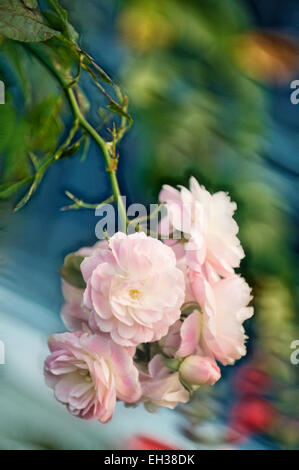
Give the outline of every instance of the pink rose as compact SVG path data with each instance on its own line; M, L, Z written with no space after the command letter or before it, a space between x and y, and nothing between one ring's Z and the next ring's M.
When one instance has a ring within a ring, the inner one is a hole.
M167 335L162 338L159 342L159 344L162 349L163 353L170 357L176 357L176 354L180 347L182 341L181 334L181 328L183 324L184 323L180 320L179 320L173 324L169 329Z
M77 288L62 280L62 290L64 297L66 301L63 305L61 311L61 317L66 327L71 331L76 331L82 329L82 325L88 323L89 314L88 314L87 310L82 307L84 289Z
M135 346L141 343L155 341L165 336L169 328L180 316L180 308L184 300L185 292L184 274L176 267L176 260L173 251L161 242L142 233L127 235L123 233L117 233L109 241L109 249L99 250L89 257L85 258L81 265L82 273L87 285L84 295L84 306L91 310L90 321L90 326L94 331L98 330L110 333L112 339L117 343L123 346Z
M189 401L190 397L189 392L184 388L179 379L179 373L170 371L163 363L162 355L155 355L149 363L148 368L148 375L140 371L140 381L142 389L142 395L141 399L145 404L146 408L150 411L155 411L161 406L173 409L180 403L185 403Z
M49 338L49 348L51 352L45 362L45 376L47 384L54 389L55 398L65 405L71 414L86 420L99 420L105 423L111 419L117 398L126 402L136 402L140 397L141 391L138 379L138 373L129 350L113 343L108 335L100 334L96 335L80 332L56 334Z
M184 187L180 187L180 191L165 184L159 196L160 202L165 202L168 210L168 217L170 224L170 230L175 229L182 232L189 237L189 241L185 245L185 249L188 265L196 269L197 264L201 265L207 262L214 268L217 273L223 276L228 276L233 274L233 268L238 267L242 258L244 257L244 253L237 236L238 230L238 226L233 217L236 207L236 203L232 202L226 193L222 192L211 194L202 186L201 187L194 177L190 178L190 190ZM162 226L163 233L166 232L165 222Z
M200 311L196 310L187 317L181 328L181 335L182 341L177 356L182 357L192 354L196 351L196 348L200 346L205 353L212 356L224 365L232 364L246 354L245 342L247 338L242 323L253 315L253 308L247 306L251 299L250 289L245 280L237 275L233 277L225 279L221 279L211 285L201 273L191 272L189 276L190 285L195 299L200 306Z
M85 247L81 247L76 253L78 255L86 256L90 256L98 250L102 249L106 249L108 248L108 244L106 240L101 240L97 242L94 245Z
M65 302L62 307L61 312L61 316L64 323L68 330L73 331L81 330L83 324L88 324L89 312L82 306L83 299L84 289L77 288L62 279L62 284L61 282L63 297L64 295ZM97 242L94 246L88 247L83 247L74 254L85 256L90 256L98 250L106 248L107 250L107 244L106 240Z
M219 380L221 376L221 372L214 359L205 356L195 355L191 355L184 359L180 366L179 371L181 378L188 384L192 386L207 385L213 385Z

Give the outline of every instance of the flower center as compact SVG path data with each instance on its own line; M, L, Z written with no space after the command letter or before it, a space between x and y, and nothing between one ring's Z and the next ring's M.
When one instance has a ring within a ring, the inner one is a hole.
M135 300L140 298L141 292L137 289L130 289L129 292L130 297Z
M79 375L84 377L85 381L88 382L92 382L92 379L90 374L88 370L82 369L84 370L78 370Z

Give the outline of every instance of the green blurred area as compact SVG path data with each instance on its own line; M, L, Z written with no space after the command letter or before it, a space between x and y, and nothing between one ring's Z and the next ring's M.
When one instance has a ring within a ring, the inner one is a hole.
M246 327L250 331L249 358L253 358L273 378L274 384L270 399L280 413L276 423L284 423L285 432L279 424L268 434L282 446L294 448L299 445L299 415L296 397L298 386L298 368L290 363L290 343L299 338L298 315L298 255L296 251L297 207L288 195L288 188L298 193L298 172L288 180L284 172L269 163L269 154L276 129L272 111L275 93L288 88L298 69L297 36L290 38L277 28L274 32L256 25L256 20L249 2L212 0L159 0L92 1L88 2L64 0L64 4L84 43L120 77L119 82L130 98L130 108L136 124L121 149L124 173L130 176L130 196L143 203L155 203L162 184L187 185L191 174L212 191L227 190L238 205L236 217L240 227L240 238L247 254L240 271L253 287L255 316ZM29 149L40 158L42 154L54 151L58 137L63 133L63 122L66 116L61 94L53 81L38 64L32 62L21 47L5 40L2 50L9 63L0 61L1 74L8 86L8 105L0 115L1 181L4 185L30 176L32 163L28 158ZM63 50L58 50L55 37L47 45L50 55L60 53L56 63L65 66L66 56ZM89 89L89 101L94 105L92 93ZM291 149L289 153L290 160L295 159Z
M193 175L211 191L226 190L238 204L237 219L240 226L240 236L247 256L240 270L252 285L256 313L251 325L246 326L252 334L249 357L271 376L274 382L272 401L281 412L274 430L268 432L281 446L298 446L298 408L294 399L298 385L298 369L289 362L291 341L299 337L298 316L298 257L295 252L297 220L289 215L299 208L293 206L280 188L285 175L269 164L267 156L271 150L274 129L272 111L275 89L286 88L298 69L297 36L289 37L279 30L257 29L250 6L246 2L209 0L184 2L171 0L159 1L130 0L122 3L122 8L116 20L116 32L129 50L122 68L122 82L130 97L139 137L136 165L143 190L142 195L147 202L154 202L163 183L188 185L189 176ZM299 188L297 176L295 187ZM292 177L289 184L294 185Z

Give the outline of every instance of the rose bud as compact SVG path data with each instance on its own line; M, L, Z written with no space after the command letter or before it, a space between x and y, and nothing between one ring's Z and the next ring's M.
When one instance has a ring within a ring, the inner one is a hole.
M195 386L204 385L213 385L221 378L221 373L219 368L216 363L212 358L195 355L191 355L184 359L181 365L179 370L181 378L186 382L191 385Z

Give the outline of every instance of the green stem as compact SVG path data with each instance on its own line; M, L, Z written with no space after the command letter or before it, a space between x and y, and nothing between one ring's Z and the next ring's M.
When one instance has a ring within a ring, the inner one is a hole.
M66 80L46 57L41 54L38 47L32 44L26 44L26 48L45 66L59 83L63 90L69 103L71 109L74 117L96 143L102 152L105 160L107 173L108 172L114 197L115 201L116 201L122 222L127 226L127 220L126 209L121 195L116 173L116 169L113 164L113 160L109 154L108 148L105 141L88 121L82 113L80 109L73 90L69 86Z
M100 203L87 203L76 197L70 192L69 191L65 191L65 193L73 202L74 200L74 204L67 206L62 207L61 209L62 211L71 210L77 210L82 208L87 209L96 209L110 203L114 201L114 196L112 196L108 198Z
M127 220L126 210L122 199L118 182L116 174L116 170L112 169L112 160L109 153L106 143L90 123L86 119L81 112L74 94L73 90L69 88L64 89L74 115L79 121L81 125L86 131L90 136L97 144L101 150L105 160L106 165L106 169L109 175L112 189L116 203L117 203L120 214L122 220L126 225Z

